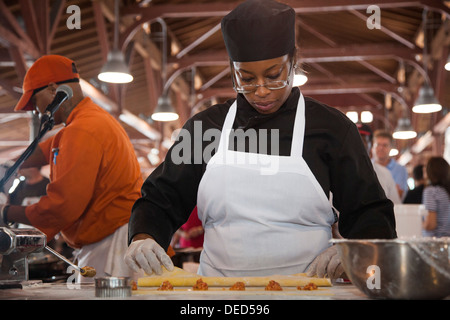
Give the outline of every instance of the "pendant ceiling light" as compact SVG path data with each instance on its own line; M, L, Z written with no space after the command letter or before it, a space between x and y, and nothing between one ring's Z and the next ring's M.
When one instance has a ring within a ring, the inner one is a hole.
M447 61L445 65L445 69L448 71L450 71L450 53L447 58Z
M418 97L413 106L412 111L416 113L427 113L438 112L443 108L435 96L433 88L427 83L424 83L420 89Z
M173 121L179 119L179 114L175 113L173 108L171 104L170 98L167 96L163 95L158 99L158 103L156 108L154 112L151 116L151 118L155 121Z
M393 133L393 138L396 139L412 139L416 137L417 135L416 131L414 130L412 126L409 118L405 116L406 117L403 117L398 120L398 124L396 128Z
M441 111L442 107L436 97L428 76L428 64L427 41L427 9L425 8L423 12L423 42L424 40L423 52L424 76L424 83L420 89L418 97L415 102L412 111L415 113L431 113Z
M157 106L151 116L152 120L157 121L173 121L178 119L179 115L175 112L173 107L168 93L170 85L166 80L167 74L166 68L167 62L167 28L165 22L162 18L158 18L157 20L160 24L162 28L162 62L161 64L162 82L164 85L163 92L161 96L158 100Z
M133 80L133 76L129 72L128 66L126 65L124 57L122 52L118 48L119 26L119 0L115 0L115 6L114 43L114 47L108 54L107 61L101 70L98 76L98 79L105 82L114 83L128 83Z

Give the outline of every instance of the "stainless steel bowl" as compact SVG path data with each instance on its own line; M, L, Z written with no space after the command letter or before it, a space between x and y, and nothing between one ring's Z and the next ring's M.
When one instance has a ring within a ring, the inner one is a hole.
M120 298L131 297L132 293L131 279L127 277L101 277L99 278L95 278L95 296L103 298Z
M442 299L450 295L450 238L420 238L405 240L398 239L392 240L357 240L337 239L331 240L337 247L345 271L352 283L370 298L381 299Z

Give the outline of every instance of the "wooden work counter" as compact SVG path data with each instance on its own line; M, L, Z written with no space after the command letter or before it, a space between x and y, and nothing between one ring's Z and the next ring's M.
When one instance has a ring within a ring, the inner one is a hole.
M319 287L318 290L308 291L302 291L295 288L286 288L282 291L264 291L264 288L248 288L244 291L231 291L226 288L211 288L207 291L194 291L189 288L174 289L174 291L159 291L155 288L141 287L132 291L132 297L123 298L123 300L360 300L368 298L353 285L349 284L337 284L331 287ZM23 288L5 289L0 290L0 300L109 300L109 298L97 298L95 295L95 289L94 284L80 284L77 286L64 283L40 283L27 286Z
M63 306L74 312L86 312L90 317L98 315L99 319L117 318L123 315L136 317L137 314L145 314L150 317L156 314L165 316L160 319L194 319L206 318L215 319L245 318L280 319L293 319L294 315L303 318L321 319L325 316L332 317L340 313L360 319L360 309L376 314L388 312L376 301L371 301L352 284L337 284L331 287L321 287L317 290L311 291L299 291L294 288L287 288L283 292L265 291L263 287L258 290L250 288L243 293L217 287L207 291L187 291L189 288L171 291L158 291L154 288L139 288L133 291L132 296L124 299L106 298L96 298L94 284L83 284L77 289L69 289L65 283L55 284L47 284L43 283L22 289L6 289L0 290L0 304L5 310L12 308L24 316L28 314L34 316L40 311L50 310ZM441 308L443 312L447 306L446 302L435 301L432 306L434 310ZM412 307L408 309L403 302L402 315L417 308L416 301L411 301ZM374 308L373 302L379 307ZM393 304L387 301L389 305Z

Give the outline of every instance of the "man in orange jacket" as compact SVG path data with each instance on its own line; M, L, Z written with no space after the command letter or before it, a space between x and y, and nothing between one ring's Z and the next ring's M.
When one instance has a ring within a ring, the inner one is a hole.
M1 217L0 226L12 223L21 223L33 226L41 230L50 239L60 232L68 245L76 249L74 253L80 267L89 266L95 268L98 276L132 276L130 271L123 261L123 256L127 248L127 226L133 204L140 196L140 189L143 183L138 162L132 145L125 131L115 118L97 105L89 97L84 97L79 82L79 75L74 62L67 58L56 55L48 55L40 58L29 69L23 82L23 94L14 110L37 110L42 114L54 98L56 90L63 83L72 89L73 97L63 103L54 114L55 124L66 124L56 135L40 143L31 156L23 163L22 168L50 164L50 182L47 188L47 195L42 197L38 203L28 206L5 206L1 208Z

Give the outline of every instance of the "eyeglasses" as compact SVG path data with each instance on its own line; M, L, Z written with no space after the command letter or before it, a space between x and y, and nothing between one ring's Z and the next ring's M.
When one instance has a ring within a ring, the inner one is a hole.
M374 145L372 146L377 147L390 148L391 146L390 144L384 143L374 143Z
M293 61L290 61L290 65L288 73L287 78L286 80L271 80L262 84L248 84L238 85L237 82L237 76L235 72L234 73L234 68L232 65L233 74L232 78L233 86L236 92L246 94L254 92L260 87L264 87L270 90L278 90L284 88L289 85L289 81L291 73L292 73L293 65Z

